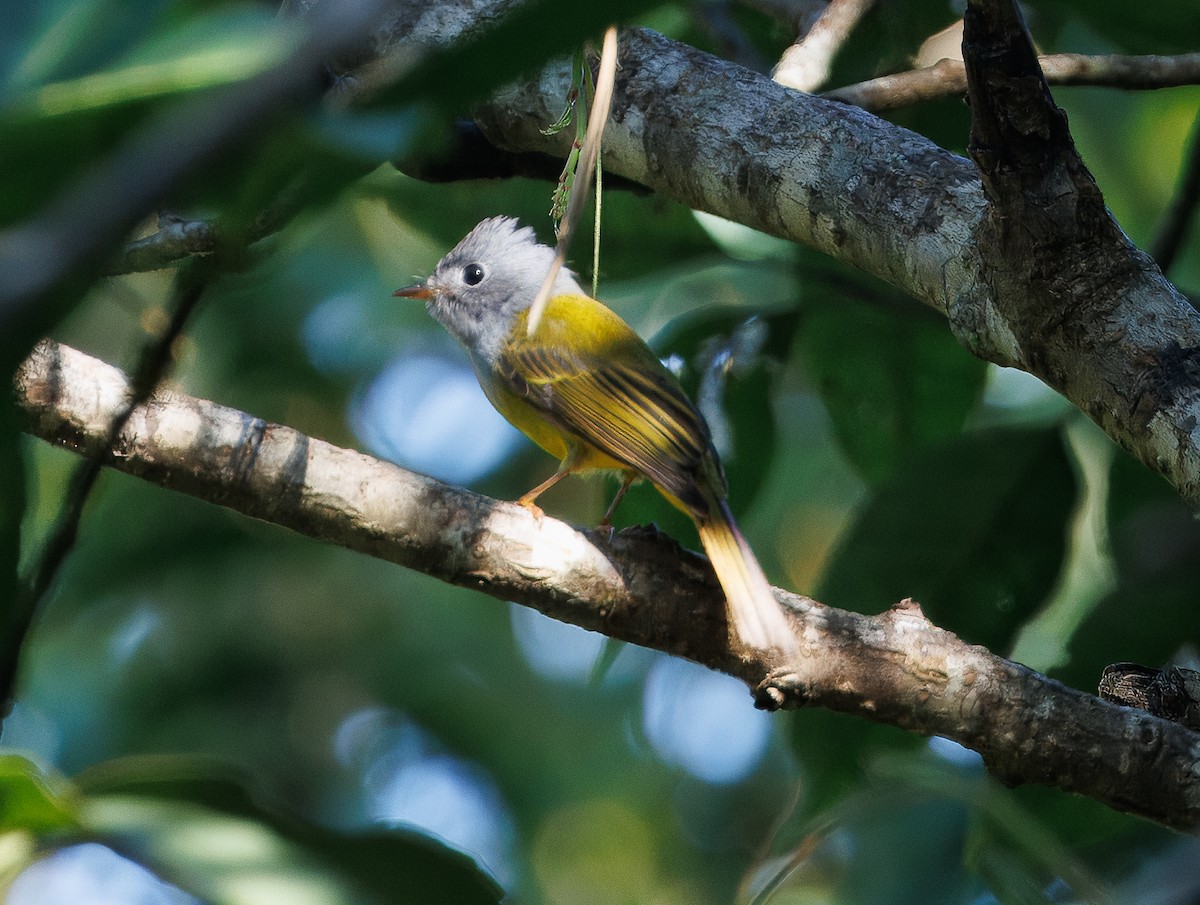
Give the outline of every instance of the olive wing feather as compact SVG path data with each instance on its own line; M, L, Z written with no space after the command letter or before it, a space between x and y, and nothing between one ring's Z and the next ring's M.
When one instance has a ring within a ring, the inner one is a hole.
M709 503L702 487L711 480L714 469L709 431L703 419L682 390L676 379L630 330L636 346L598 351L576 343L566 352L561 343L552 348L535 337L507 346L498 363L500 376L513 389L565 431L635 469L698 514L706 513Z

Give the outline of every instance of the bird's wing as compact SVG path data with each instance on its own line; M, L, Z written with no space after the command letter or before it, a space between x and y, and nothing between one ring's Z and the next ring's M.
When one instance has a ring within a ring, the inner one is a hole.
M497 362L497 371L506 384L563 429L642 474L697 514L707 512L709 502L700 485L719 481L707 426L674 377L625 323L601 304L585 297L572 297L576 305L589 303L582 327L578 308L564 312L560 306L548 307L546 328L527 338L522 327L514 341L508 344Z

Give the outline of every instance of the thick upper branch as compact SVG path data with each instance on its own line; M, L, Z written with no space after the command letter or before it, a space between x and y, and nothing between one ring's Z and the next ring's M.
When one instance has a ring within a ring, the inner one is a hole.
M122 373L73 349L47 342L40 345L16 376L17 397L34 434L116 468L311 536L401 564L630 642L686 656L746 680L764 706L821 706L956 740L980 752L993 773L1012 783L1038 782L1089 795L1114 807L1189 830L1200 824L1200 736L1170 722L1101 701L964 642L931 624L910 600L875 618L834 609L797 595L776 592L792 613L800 648L790 661L772 661L725 643L723 600L706 561L651 530L625 530L611 539L547 518L538 521L516 504L496 502L204 400L163 392L135 411L112 449L106 448L109 425L129 393Z
M608 170L696 207L820 249L841 261L886 279L916 299L948 315L951 328L967 348L984 358L1031 371L1068 398L1143 462L1163 475L1196 507L1200 504L1200 321L1191 306L1113 223L1106 224L1103 243L1071 231L1096 225L1098 217L1071 217L1071 208L1103 209L1081 179L1053 201L1054 218L1013 220L1011 235L1025 235L1024 244L997 245L978 171L971 163L867 113L783 88L757 74L647 31L634 29L623 32L620 74L604 159ZM546 137L540 129L557 118L569 88L566 65L550 65L539 80L507 90L478 110L478 122L493 143L514 153L562 152L569 136ZM511 0L464 0L452 18L421 19L425 4L398 5L395 24L379 36L379 48L404 42L446 46L511 8ZM1025 270L1022 248L1042 249L1047 267ZM71 204L71 234L101 235L97 228L78 230L78 205ZM14 274L41 272L21 255ZM1038 319L1018 316L1019 312L1040 311ZM126 205L129 217L145 199Z
M949 317L951 330L978 356L1033 372L1095 420L1112 438L1170 481L1193 507L1200 501L1200 316L1108 217L1085 169L1052 200L1051 217L1015 220L1010 227L1046 266L1030 268L1024 254L997 245L978 169L923 138L852 108L785 89L769 79L646 30L623 31L621 61L604 159L606 168L693 206L814 247L888 281ZM553 120L567 90L566 68L550 66L537 81L507 90L476 113L485 134L508 151L554 150L563 139L542 136L540 128ZM1104 212L1100 225L1088 211ZM1017 314L1037 310L1037 319Z
M945 312L948 282L982 214L984 201L974 166L925 139L861 111L788 89L767 78L644 29L623 31L613 112L604 138L605 169L658 190L686 204L816 248L892 282L921 301ZM566 66L551 65L538 81L511 88L476 112L477 121L493 143L512 151L546 150L564 153L571 136L544 136L541 130L556 118L570 85Z

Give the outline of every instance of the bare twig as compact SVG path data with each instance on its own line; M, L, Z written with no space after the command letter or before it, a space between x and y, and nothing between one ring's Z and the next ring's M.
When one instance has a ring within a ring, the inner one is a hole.
M1189 150L1184 164L1182 180L1157 234L1150 246L1150 253L1164 272L1169 272L1192 222L1200 197L1200 115L1194 121Z
M828 80L836 54L861 19L874 4L874 0L830 0L828 6L809 31L787 49L772 72L772 78L780 84L800 91L814 92Z
M1038 57L1048 84L1066 86L1094 86L1133 90L1155 89L1200 84L1200 54L1131 56L1123 55L1090 56L1075 54L1057 54ZM824 92L824 97L877 112L889 110L950 96L960 96L966 93L966 76L963 62L958 60L944 59L932 66L886 76Z
M212 253L216 249L218 240L215 228L211 222L202 220L161 219L155 232L129 243L107 269L109 275L143 272L161 269L184 258Z
M1112 806L1191 832L1200 824L1200 735L1141 711L1111 705L963 641L931 624L912 601L903 601L877 617L838 610L797 595L776 591L794 621L800 651L793 657L749 649L727 640L723 598L708 563L650 528L616 533L577 530L550 517L538 519L516 504L497 502L222 406L187 396L160 392L135 412L111 447L107 430L130 388L115 368L66 347L45 341L17 374L17 397L34 434L126 472L331 543L346 546L627 641L685 656L741 678L752 688L762 707L821 706L957 741L981 753L990 771L1008 783L1041 783L1084 794Z

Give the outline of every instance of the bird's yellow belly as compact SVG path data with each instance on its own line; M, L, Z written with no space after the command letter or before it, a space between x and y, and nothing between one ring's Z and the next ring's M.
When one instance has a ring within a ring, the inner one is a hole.
M595 469L613 469L629 471L629 466L594 447L584 439L563 431L547 420L546 416L498 381L480 379L481 386L494 407L513 425L540 447L561 462L574 451L576 459L572 472Z

